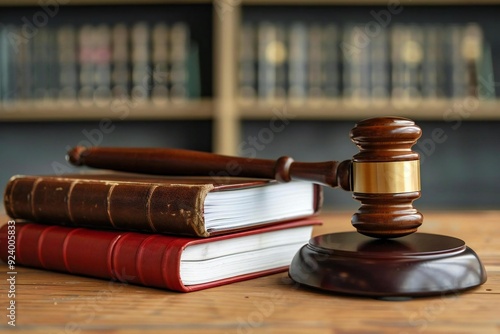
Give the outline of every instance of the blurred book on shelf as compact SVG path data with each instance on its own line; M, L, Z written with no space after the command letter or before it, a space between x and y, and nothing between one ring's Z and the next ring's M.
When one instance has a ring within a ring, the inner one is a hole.
M401 108L418 106L421 101L447 100L474 97L482 99L495 99L491 48L484 38L481 26L476 23L446 25L436 24L396 24L370 31L362 24L349 24L342 26L332 23L311 23L296 21L287 23L270 21L244 22L240 30L238 72L239 96L241 103L281 103L285 101L290 104L334 102L339 100L360 108L378 104L390 103Z
M257 56L255 44L256 42L256 31L253 25L249 24L244 24L241 28L240 38L238 46L239 46L238 80L239 86L239 95L242 102L250 102L250 103L256 99L256 91L257 83L256 85L257 71Z
M149 23L140 21L133 24L118 23L113 25L103 24L85 24L80 26L64 25L57 27L40 27L32 38L23 38L21 28L14 25L0 26L0 109L14 107L19 103L33 103L34 107L49 102L51 106L57 105L66 106L76 105L105 108L113 105L113 101L129 101L133 103L149 102L162 105L170 103L179 103L200 98L200 72L198 48L195 42L191 40L189 26L183 22L167 23L163 22Z
M257 96L260 101L267 101L280 100L285 98L287 92L288 84L286 80L287 66L289 63L289 56L287 53L287 49L285 44L287 40L285 27L281 25L268 22L262 22L257 29L257 59L258 63L257 72Z

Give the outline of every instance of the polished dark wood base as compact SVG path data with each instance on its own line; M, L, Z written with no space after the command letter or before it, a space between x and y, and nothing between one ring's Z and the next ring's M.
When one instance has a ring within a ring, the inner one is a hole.
M464 241L452 237L434 234L418 233L395 239L376 239L362 235L356 232L345 232L322 235L312 238L295 256L290 266L289 275L294 281L307 286L331 292L376 297L401 297L424 296L451 293L478 286L486 281L486 272L480 260L474 251L465 245Z

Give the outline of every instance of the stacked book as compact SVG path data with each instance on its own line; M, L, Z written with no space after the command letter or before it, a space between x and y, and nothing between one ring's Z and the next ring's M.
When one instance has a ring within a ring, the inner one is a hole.
M94 173L60 176L13 176L4 192L4 206L12 221L0 228L0 258L6 262L13 257L19 265L185 292L198 290L280 272L286 271L294 255L310 239L313 227L319 223L313 216L321 208L322 192L320 186L305 182L278 183L268 179L230 178L192 177L155 176L126 173L102 172L96 169ZM15 248L7 247L15 241Z
M32 38L24 38L22 27L12 25L0 27L0 105L8 106L20 102L36 102L49 101L64 104L75 104L105 106L109 105L113 99L129 99L135 102L150 101L154 103L180 102L190 99L198 98L200 94L200 77L197 44L191 41L189 25L179 22L168 25L164 23L148 24L143 21L130 25L122 23L111 25L85 25L77 27L69 25L57 27L41 26Z
M305 101L345 99L363 105L367 102L388 101L400 102L433 99L475 97L489 99L495 98L494 83L490 46L484 38L481 27L476 23L442 26L438 25L396 24L386 27L378 26L374 29L362 24L352 24L341 27L333 22L329 24L297 22L283 24L272 22L246 23L242 25L239 42L239 65L238 78L241 103L266 102L280 100L301 103Z

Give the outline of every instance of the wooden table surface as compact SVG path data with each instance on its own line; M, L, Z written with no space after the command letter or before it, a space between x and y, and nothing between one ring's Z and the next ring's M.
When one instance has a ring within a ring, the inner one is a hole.
M320 293L302 288L294 284L284 273L187 294L172 292L26 268L17 267L16 286L16 329L20 333L136 333L193 332L246 334L255 333L400 333L500 333L500 243L499 239L500 211L480 212L425 212L425 219L420 231L454 236L463 239L482 259L488 274L488 280L484 285L458 295L430 297L401 301L388 301ZM351 230L349 213L322 213L324 225L316 230L314 234ZM0 264L2 274L0 304L2 314L0 326L2 330L12 330L6 317L8 303L6 278L8 269L5 264Z

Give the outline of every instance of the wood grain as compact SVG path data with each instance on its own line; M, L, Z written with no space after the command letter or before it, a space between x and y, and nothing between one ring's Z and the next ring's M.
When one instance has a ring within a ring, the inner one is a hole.
M500 211L482 212L443 212L427 213L420 231L460 237L479 254L488 272L488 280L483 286L461 294L399 301L391 301L327 294L296 286L284 273L197 292L185 294L122 284L89 278L18 267L16 278L16 328L24 333L165 333L192 332L221 333L379 333L498 333L500 329L498 307L500 300L500 244L498 240L497 225L500 219ZM349 213L322 213L324 225L315 230L315 234L352 230ZM8 301L6 279L1 279L0 308L5 314ZM3 313L0 329L11 329ZM0 271L6 278L8 269L5 264L0 264Z

